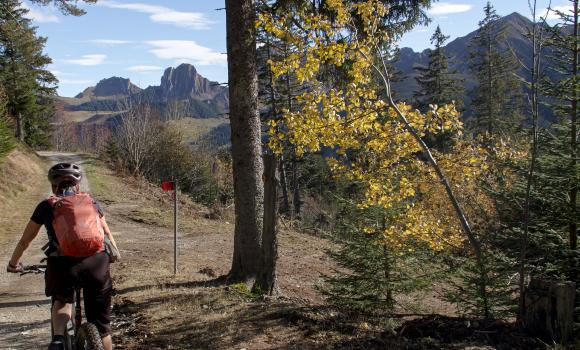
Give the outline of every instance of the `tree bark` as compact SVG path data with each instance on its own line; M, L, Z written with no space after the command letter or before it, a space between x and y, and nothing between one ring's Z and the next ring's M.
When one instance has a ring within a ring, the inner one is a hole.
M25 136L24 127L24 123L21 112L17 112L16 119L16 135L15 135L18 140L23 143L24 141Z
M569 282L542 280L533 280L530 283L525 299L527 311L524 321L525 327L529 333L550 343L554 342L565 343L571 340L574 326L573 320L575 293L575 283Z
M276 266L278 257L277 250L277 238L278 228L277 224L278 212L278 188L279 182L277 174L277 161L275 155L269 154L264 156L264 223L262 241L262 269L258 283L259 290L264 294L273 295L278 294Z
M573 74L575 85L573 88L573 94L574 94L572 103L571 124L571 169L575 170L577 159L577 127L578 105L578 87L577 83L579 56L580 53L578 27L579 22L578 1L576 0L573 2L574 10L574 32L573 34L575 46L573 52L574 56L573 63ZM578 223L578 219L576 215L577 208L578 184L574 175L571 179L571 188L569 193L570 201L570 212L569 237L570 249L577 250Z
M293 159L292 166L292 171L293 193L293 219L299 219L301 214L301 205L302 205L300 193L300 189L298 175L298 170L297 161Z
M519 294L518 319L520 322L525 316L526 311L525 296L525 282L527 253L529 242L530 210L531 200L531 194L534 183L534 175L538 153L538 146L539 94L538 87L540 70L541 50L542 45L536 13L537 9L537 1L529 2L532 12L533 23L532 30L532 47L531 86L529 94L531 106L532 118L532 133L531 156L527 177L523 218L523 233L520 240L519 268L518 269L519 276L518 283Z
M258 108L258 85L256 60L255 8L252 0L226 0L227 45L229 82L231 135L233 166L235 213L234 251L229 280L243 282L251 289L259 276L261 261L261 252L263 217L263 167L261 143L261 127Z
M282 207L279 212L283 215L287 215L289 212L290 208L288 192L287 178L286 175L285 164L284 160L283 155L280 157L279 168L280 180L281 184L282 194Z

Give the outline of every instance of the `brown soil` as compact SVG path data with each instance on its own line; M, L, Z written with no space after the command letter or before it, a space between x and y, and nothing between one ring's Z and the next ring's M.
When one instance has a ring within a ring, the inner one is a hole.
M211 211L184 198L180 198L178 253L178 274L173 276L173 232L171 227L172 209L170 195L143 181L118 177L102 164L92 159L85 164L93 195L103 204L109 224L120 246L122 260L112 266L115 290L113 314L114 341L117 349L518 349L534 349L537 343L524 337L508 324L468 324L467 320L439 317L390 319L341 313L327 306L315 289L321 274L331 272L334 266L323 251L331 245L327 240L283 227L279 239L279 284L283 297L265 298L250 293L243 285L226 285L220 277L229 271L233 246L233 222L231 213L225 213L220 220L211 220ZM42 296L42 280L37 276L19 278L2 273L0 277L0 348L17 349L44 348L48 333L47 299ZM1 218L19 219L18 228L29 218L21 218L38 199L45 195L43 165L40 161L38 172L29 176L38 179L34 188L19 194L18 214L3 214ZM1 253L5 257L13 246L3 245ZM14 242L16 232L0 234ZM511 337L522 337L520 343L510 341ZM436 298L430 297L429 303L437 303Z

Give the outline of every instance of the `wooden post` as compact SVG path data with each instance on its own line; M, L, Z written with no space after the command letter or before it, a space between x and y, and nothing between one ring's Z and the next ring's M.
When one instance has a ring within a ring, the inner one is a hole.
M268 154L264 156L264 216L262 240L262 269L259 282L259 287L264 294L271 295L278 294L276 269L278 254L277 255L278 209L278 187L279 183L277 171L277 161L275 155Z
M532 279L526 291L525 298L525 306L524 325L527 331L532 334L549 342L554 342L564 344L572 339L574 305L575 299L576 286L574 282Z
M178 198L177 199L178 189L178 183L177 178L174 182L174 275L178 274L177 273L177 241L178 209L178 202L177 204Z

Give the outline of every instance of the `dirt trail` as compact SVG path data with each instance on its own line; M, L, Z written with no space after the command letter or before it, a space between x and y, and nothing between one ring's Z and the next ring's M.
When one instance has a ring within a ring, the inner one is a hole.
M94 196L103 206L110 227L119 245L122 256L121 262L111 266L116 293L114 301L113 337L118 349L213 348L238 348L259 349L279 348L302 333L282 326L286 321L277 319L272 325L262 324L264 311L225 288L205 288L204 283L228 272L233 248L233 224L231 219L210 220L205 218L204 209L188 201L180 204L179 271L176 277L172 272L172 231L170 221L172 208L169 195L148 185L117 177L111 171L87 158L86 168ZM50 331L49 310L50 301L43 293L44 283L41 275L19 277L5 272L1 266L0 279L0 349L45 349ZM321 272L328 272L328 258L323 252L328 243L319 238L284 230L280 237L280 266L279 283L286 296L320 302L320 296L315 293L313 286L318 282ZM166 344L167 328L175 329L178 324L190 324L194 319L200 326L180 332L179 338L186 339L179 344ZM43 257L39 249L46 241L45 233L41 233L23 258L26 263L36 263ZM42 157L51 163L63 161L83 163L83 157L76 154L42 153ZM19 238L21 227L18 232L9 232L0 250L5 262ZM241 316L257 318L247 330L247 339L238 339ZM30 203L36 203L48 195L48 188L39 184ZM22 221L23 228L33 208L23 208ZM146 327L148 339L143 343L143 331ZM197 339L194 345L188 341L189 336ZM88 182L83 182L83 190L88 191ZM274 331L261 332L264 326ZM127 304L131 310L126 319ZM228 312L216 311L221 307Z
M20 236L21 232L35 207L29 207L27 212L17 213L4 213L21 223L18 231L8 232L4 235L0 249L1 262L0 271L0 349L45 349L49 340L50 326L50 316L49 311L50 299L44 296L44 284L43 275L27 275L20 277L16 275L6 273L5 266ZM22 261L26 264L37 264L44 256L40 249L47 241L44 227L25 254ZM81 155L68 153L42 152L38 154L50 164L61 162L75 162L82 165L83 159ZM26 196L34 198L37 203L51 193L48 183L33 189ZM85 176L81 184L81 189L86 192L90 189ZM23 179L20 181L30 181L30 179ZM30 200L33 204L35 200Z

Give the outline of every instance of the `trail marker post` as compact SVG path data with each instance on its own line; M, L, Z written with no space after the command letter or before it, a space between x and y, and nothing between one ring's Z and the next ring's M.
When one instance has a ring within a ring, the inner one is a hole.
M177 218L178 208L177 199L178 183L176 178L174 181L166 181L162 182L161 187L163 191L173 191L174 209L173 220L174 218L174 240L173 244L174 262L173 271L175 276L177 273L177 228L178 222Z

